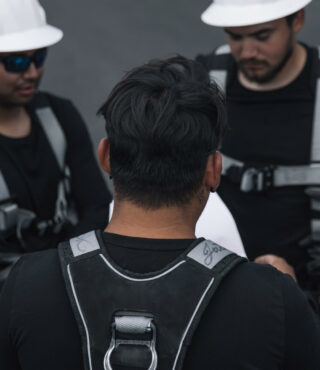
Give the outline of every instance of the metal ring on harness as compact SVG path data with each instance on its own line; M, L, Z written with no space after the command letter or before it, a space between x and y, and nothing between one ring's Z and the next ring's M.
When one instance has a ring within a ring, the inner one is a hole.
M147 317L143 315L139 315L131 313L125 315L123 314L116 314L114 318L114 322L112 324L112 336L110 345L105 355L104 360L104 370L113 370L111 363L111 356L114 350L116 350L119 346L123 345L132 346L145 346L150 350L151 354L151 361L148 370L156 370L158 361L158 359L155 347L156 339L156 328L152 321L152 317ZM116 332L133 335L152 334L151 340L131 339L120 339L116 338Z

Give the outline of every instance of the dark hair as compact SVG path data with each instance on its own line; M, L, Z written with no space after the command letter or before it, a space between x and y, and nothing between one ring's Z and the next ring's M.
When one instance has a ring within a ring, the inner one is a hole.
M226 128L226 118L224 98L218 86L210 81L207 71L198 63L180 56L164 60L154 60L130 71L112 90L106 102L100 109L98 113L103 115L106 121L106 129L110 144L110 158L111 172L119 199L127 199L142 207L154 209L164 206L186 204L200 187L203 178L208 155L216 151Z
M290 28L292 25L294 20L300 11L300 10L288 16L286 16L286 20Z

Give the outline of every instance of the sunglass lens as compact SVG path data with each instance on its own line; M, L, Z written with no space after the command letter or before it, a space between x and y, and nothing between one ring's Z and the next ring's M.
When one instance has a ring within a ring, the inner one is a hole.
M10 72L22 72L26 71L29 67L30 63L30 58L25 57L21 56L14 56L6 58L5 65L7 71Z
M45 61L47 53L47 50L45 49L40 51L35 54L33 59L35 64L36 68L38 68L42 67Z

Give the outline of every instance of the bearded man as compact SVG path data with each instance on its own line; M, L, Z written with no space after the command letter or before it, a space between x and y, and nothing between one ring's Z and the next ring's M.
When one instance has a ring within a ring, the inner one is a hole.
M229 124L230 128L222 147L224 167L219 195L232 213L237 225L247 256L259 263L268 263L291 275L306 292L313 306L318 310L320 283L319 234L320 134L320 66L318 49L297 41L297 34L305 24L305 8L312 0L216 0L202 15L202 20L209 25L222 27L226 34L228 45L220 47L209 55L199 55L196 59L206 67L212 79L217 80L226 92Z

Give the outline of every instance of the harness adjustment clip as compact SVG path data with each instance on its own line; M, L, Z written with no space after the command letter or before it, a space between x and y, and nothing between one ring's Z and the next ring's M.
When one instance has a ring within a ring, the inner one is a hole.
M18 208L17 204L10 202L8 203L4 203L0 205L0 231L4 232L5 231L12 229L16 226L18 218Z
M261 168L257 168L251 167L245 169L242 175L240 186L241 191L246 192L253 192L251 191L259 192L267 190L273 186L273 175L275 167L271 165Z

